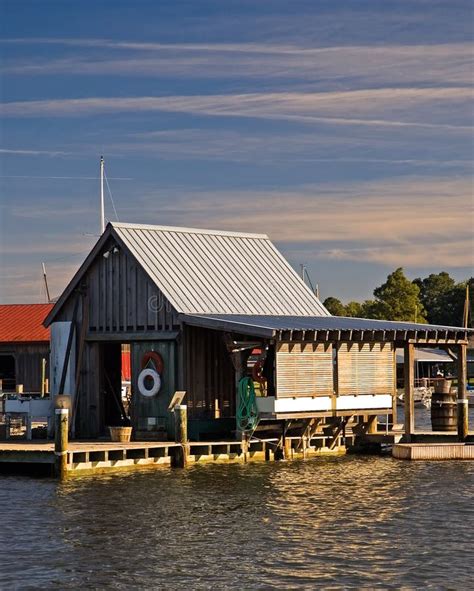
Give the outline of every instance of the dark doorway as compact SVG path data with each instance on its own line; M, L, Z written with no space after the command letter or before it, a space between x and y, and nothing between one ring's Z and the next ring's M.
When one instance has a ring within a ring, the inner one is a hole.
M103 418L102 430L105 435L109 426L122 426L129 425L130 423L122 398L122 348L121 343L105 343L101 345L101 377L100 381L101 401L101 414Z
M15 391L16 387L16 370L15 357L10 354L0 354L0 380L2 380L2 389L5 391Z

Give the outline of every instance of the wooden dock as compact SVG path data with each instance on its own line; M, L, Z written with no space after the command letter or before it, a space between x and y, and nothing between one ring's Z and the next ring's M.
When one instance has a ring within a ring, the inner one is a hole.
M392 454L394 458L408 460L474 460L474 443L445 443L440 442L436 443L399 443L394 445L392 449Z
M181 444L173 442L145 442L113 443L109 441L70 441L66 453L66 473L67 477L110 472L165 467L172 467L178 451L182 450ZM304 450L299 448L296 441L289 440L287 447L278 454L278 441L273 439L252 439L244 444L240 441L189 442L186 459L188 465L203 463L243 463L253 461L270 461L278 459L301 459L329 455L340 455L346 452L345 446L339 444L327 447L317 440L313 442ZM54 473L57 461L54 442L9 441L0 443L0 467L7 468L15 466L27 475L33 466L42 467L46 473Z

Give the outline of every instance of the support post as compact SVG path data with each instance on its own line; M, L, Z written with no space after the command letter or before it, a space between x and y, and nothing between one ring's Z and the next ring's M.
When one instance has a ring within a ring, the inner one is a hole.
M42 358L41 363L41 397L43 398L45 395L45 391L46 371L46 358Z
M404 415L405 413L404 422L405 439L408 443L411 442L412 436L415 430L414 409L414 344L410 343L405 343L404 348Z
M465 441L468 435L468 401L466 393L467 373L467 358L466 345L458 345L457 366L457 420L458 438L461 442Z
M175 449L174 461L173 463L174 467L184 468L187 465L188 451L187 415L187 405L179 404L174 407L175 427L175 441L181 445Z
M249 448L249 437L247 433L242 431L241 436L241 449L242 457L245 464L248 460Z
M378 419L377 415L369 415L368 420L367 434L377 434L378 430Z
M62 480L65 479L67 471L67 459L68 437L68 409L64 408L55 408L55 454L56 458L55 466L56 476Z

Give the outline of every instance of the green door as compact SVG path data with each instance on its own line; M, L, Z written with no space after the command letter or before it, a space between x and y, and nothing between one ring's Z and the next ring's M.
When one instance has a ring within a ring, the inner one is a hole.
M131 418L136 439L149 439L153 440L174 439L174 418L167 408L175 391L177 367L176 342L166 341L131 342L131 379L132 391ZM156 386L153 372L159 373L161 383L158 393L150 394ZM160 367L160 357L162 361L162 367Z

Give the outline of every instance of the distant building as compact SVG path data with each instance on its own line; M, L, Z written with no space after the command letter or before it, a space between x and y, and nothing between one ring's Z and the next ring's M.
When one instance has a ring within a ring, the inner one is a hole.
M15 391L17 385L23 385L24 393L36 393L41 391L42 360L46 358L46 377L48 377L50 346L50 331L42 325L45 318L53 308L53 304L13 304L11 305L0 305L0 376L3 392Z

